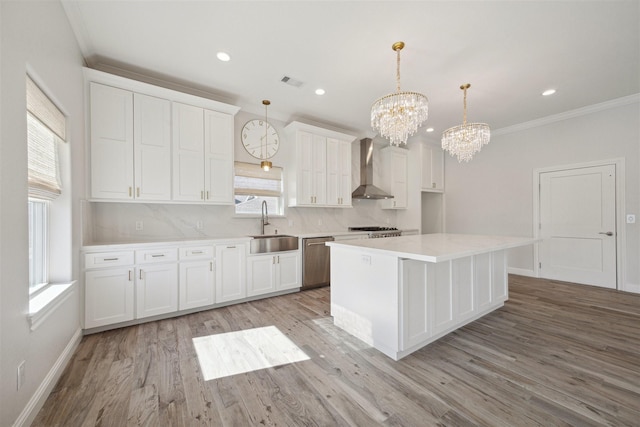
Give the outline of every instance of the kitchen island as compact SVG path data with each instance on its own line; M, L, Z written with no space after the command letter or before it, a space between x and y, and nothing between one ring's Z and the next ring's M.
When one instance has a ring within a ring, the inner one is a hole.
M447 234L420 235L335 242L326 242L331 250L331 311L335 325L360 339L393 359L398 360L460 327L502 306L508 297L507 266L507 249L534 244L536 239L524 237Z

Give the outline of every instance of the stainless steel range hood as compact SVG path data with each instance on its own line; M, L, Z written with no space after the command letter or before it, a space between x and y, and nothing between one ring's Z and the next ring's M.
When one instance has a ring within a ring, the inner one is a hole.
M353 199L388 199L393 197L377 187L373 185L373 143L371 138L363 138L360 143L361 145L360 150L361 154L360 159L360 165L361 185L353 191L352 196Z

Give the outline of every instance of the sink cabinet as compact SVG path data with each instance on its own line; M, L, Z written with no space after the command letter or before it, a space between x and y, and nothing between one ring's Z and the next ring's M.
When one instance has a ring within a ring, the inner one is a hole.
M290 251L248 256L247 261L247 296L254 296L283 290L292 289L300 287L301 279L301 264L300 251Z

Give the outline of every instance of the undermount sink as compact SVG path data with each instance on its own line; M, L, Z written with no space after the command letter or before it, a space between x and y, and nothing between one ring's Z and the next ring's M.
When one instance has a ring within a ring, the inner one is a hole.
M287 235L253 235L250 244L250 253L265 253L298 250L298 237Z

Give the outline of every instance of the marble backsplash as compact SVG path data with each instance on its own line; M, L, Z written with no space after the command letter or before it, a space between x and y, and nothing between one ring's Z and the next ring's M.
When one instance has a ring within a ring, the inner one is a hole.
M83 202L83 245L161 241L166 240L212 238L242 236L260 234L260 216L240 217L234 213L234 206L216 206L179 204ZM265 234L294 234L343 231L350 226L375 225L396 226L396 211L380 209L378 200L353 200L353 208L286 208L284 216L278 217L270 216L270 224L265 227ZM142 230L136 230L136 222L142 222ZM202 228L198 229L198 222L202 222Z

